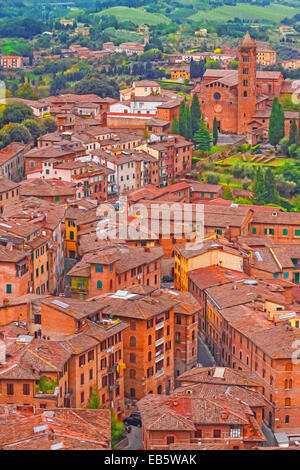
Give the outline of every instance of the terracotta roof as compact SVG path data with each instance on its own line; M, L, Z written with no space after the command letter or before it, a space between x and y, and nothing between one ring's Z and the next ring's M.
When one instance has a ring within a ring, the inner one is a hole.
M234 281L238 281L249 278L245 273L225 268L216 265L214 266L209 266L205 268L201 268L193 270L188 273L188 278L201 290L206 289L206 288L233 282Z
M256 374L246 371L239 370L226 367L196 367L183 373L176 379L180 382L187 383L207 383L216 385L229 386L252 387L256 388L261 386L257 379Z
M0 193L2 193L8 191L13 190L19 187L21 183L17 183L10 180L6 178L2 177L0 177Z
M16 155L17 154L24 150L26 147L24 144L15 142L13 142L1 150L0 151L0 164L2 164L6 162Z
M111 449L111 419L110 410L106 409L95 410L63 408L59 409L47 410L35 409L29 406L17 407L14 405L0 405L0 448L4 450L105 450Z
M74 183L70 183L65 181L57 180L32 179L21 182L20 189L20 195L24 197L32 196L37 197L50 197L67 196L74 197L76 192L76 188Z

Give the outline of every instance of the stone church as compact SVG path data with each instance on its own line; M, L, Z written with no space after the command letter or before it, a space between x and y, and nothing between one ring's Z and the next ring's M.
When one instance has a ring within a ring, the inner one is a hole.
M192 92L192 96L197 93L202 112L211 130L216 116L219 132L223 134L232 134L245 135L249 143L254 144L268 140L269 121L274 97L289 96L296 92L298 83L298 93L300 93L299 82L285 81L280 71L258 71L256 63L257 51L256 42L252 40L248 32L239 46L238 70L230 70L210 69L206 70L202 82L197 84ZM293 119L299 120L299 112L285 111L285 126L287 136Z

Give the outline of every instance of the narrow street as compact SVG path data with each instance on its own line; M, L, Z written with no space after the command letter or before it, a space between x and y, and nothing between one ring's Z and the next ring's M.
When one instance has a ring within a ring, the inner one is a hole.
M137 450L141 448L142 446L142 429L135 426L131 426L131 431L128 435L127 433L128 442L129 442L128 446L123 449L125 450Z
M200 336L198 334L198 363L202 365L204 367L209 367L214 365L214 359L205 343L201 340Z

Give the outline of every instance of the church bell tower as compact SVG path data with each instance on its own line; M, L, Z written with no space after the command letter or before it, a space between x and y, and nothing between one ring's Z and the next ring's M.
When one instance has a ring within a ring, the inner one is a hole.
M247 127L247 123L251 120L256 108L256 73L257 53L256 42L252 40L249 33L247 33L242 41L239 45L239 54L238 77L238 134L241 135L245 134Z

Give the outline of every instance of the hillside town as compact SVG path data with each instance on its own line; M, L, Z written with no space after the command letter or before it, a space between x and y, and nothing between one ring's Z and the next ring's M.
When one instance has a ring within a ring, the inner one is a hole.
M25 55L1 54L0 73L33 73L33 67L47 67L65 60L101 62L106 74L103 83L86 69L72 71L92 85L65 91L65 70L57 68L48 93L42 96L36 83L25 80L13 94L9 83L0 102L0 450L80 450L211 451L300 449L300 133L299 82L296 75L285 75L285 70L299 71L300 58L281 60L279 70L277 51L268 43L256 39L250 27L235 44L208 51L178 50L152 61L153 70L165 67L165 78L137 73L123 87L109 78L114 57L138 60L147 53L152 31L146 24L137 29L143 42L106 40L99 51L83 45L82 39L91 37L90 26L61 17L59 28L66 28L75 42L60 50L41 48L28 61ZM278 31L282 39L297 34L298 29L283 24ZM200 27L194 35L208 41L210 31Z

